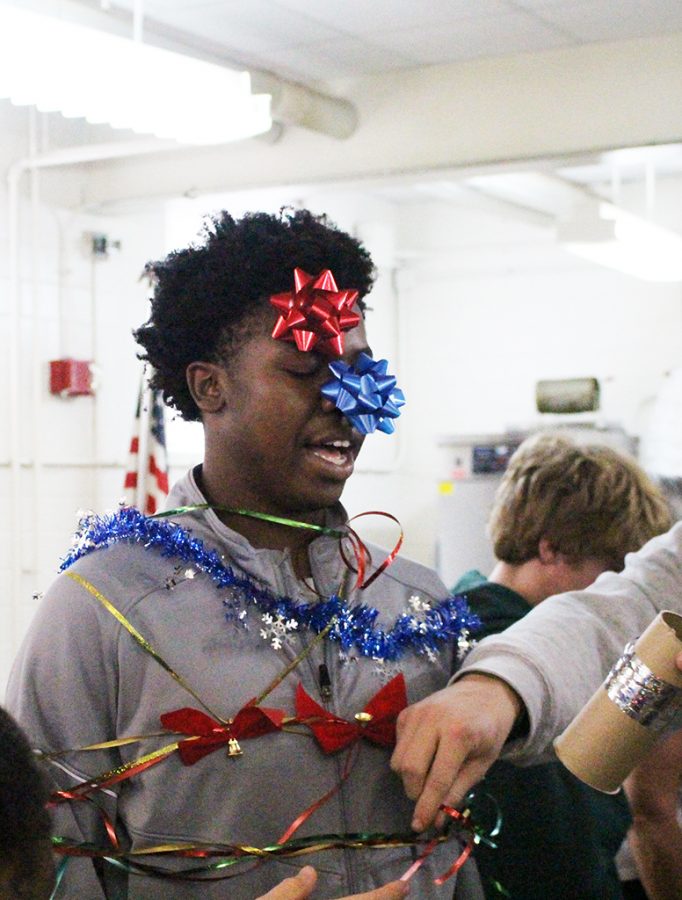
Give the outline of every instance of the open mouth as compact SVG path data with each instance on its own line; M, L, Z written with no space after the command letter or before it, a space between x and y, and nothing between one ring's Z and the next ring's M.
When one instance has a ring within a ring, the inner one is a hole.
M353 449L350 441L346 440L336 440L332 441L309 445L308 449L317 457L327 463L340 468L343 467L352 466L354 459Z

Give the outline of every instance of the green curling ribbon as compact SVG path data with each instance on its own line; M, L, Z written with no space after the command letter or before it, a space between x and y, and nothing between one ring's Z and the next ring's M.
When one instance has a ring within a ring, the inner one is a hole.
M290 858L305 855L309 853L340 849L384 848L417 846L434 841L438 843L446 842L452 836L446 833L434 838L417 838L412 834L401 834L362 832L358 833L324 834L292 839L283 844L275 844L260 848L235 845L194 845L183 849L149 848L149 854L142 850L132 851L98 848L90 843L73 844L63 837L53 837L53 845L56 852L71 856L98 858L129 873L144 873L177 880L215 881L239 876L244 873L236 872L219 876L215 873L243 862L281 857ZM163 856L167 857L196 858L222 856L221 861L174 871L140 861L139 856Z
M62 858L57 867L55 875L55 883L51 894L49 900L55 900L59 890L67 866L70 861L69 857L66 856Z
M346 537L346 531L276 516L247 509L226 507L207 503L194 505L184 506L151 515L150 519L166 518L186 514L194 511L211 509L217 511L251 518L296 528L312 530L325 535L336 537Z

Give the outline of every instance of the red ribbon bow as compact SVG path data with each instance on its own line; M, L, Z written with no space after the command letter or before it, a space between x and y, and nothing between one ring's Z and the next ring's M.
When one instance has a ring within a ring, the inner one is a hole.
M178 749L183 763L189 766L220 747L242 739L254 738L281 729L285 714L283 710L267 708L246 704L231 721L225 723L217 721L199 710L187 707L160 715L161 723L167 729L184 734L191 735L193 739L179 742ZM241 753L236 743L231 745L236 749L235 755Z
M294 290L272 295L269 302L281 313L272 332L272 338L295 342L300 351L316 350L329 355L341 356L343 352L343 332L355 327L360 323L360 314L351 310L360 292L353 289L339 290L330 269L325 269L317 276L310 275L298 267L294 269Z
M400 672L371 699L362 712L356 716L356 721L347 721L334 715L315 703L299 682L296 694L296 710L298 720L312 720L304 722L312 731L324 753L332 753L344 748L364 738L378 745L389 747L394 746L396 741L396 720L398 715L407 705L407 697L404 676Z

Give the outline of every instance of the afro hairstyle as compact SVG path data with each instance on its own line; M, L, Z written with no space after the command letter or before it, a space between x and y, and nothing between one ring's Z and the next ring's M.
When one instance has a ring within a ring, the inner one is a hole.
M364 296L372 289L374 267L368 252L355 238L337 228L324 215L317 216L306 210L281 210L278 216L255 211L235 220L226 210L207 221L200 243L171 253L163 260L150 263L145 267L154 287L149 320L133 333L144 352L139 355L152 366L151 386L162 391L166 403L178 410L186 421L200 420L200 412L188 389L185 373L189 364L196 361L219 362L227 366L239 342L246 336L249 325L266 306L270 295L292 289L294 268L298 267L313 275L330 268L340 289L356 289L359 293L358 308L365 310Z

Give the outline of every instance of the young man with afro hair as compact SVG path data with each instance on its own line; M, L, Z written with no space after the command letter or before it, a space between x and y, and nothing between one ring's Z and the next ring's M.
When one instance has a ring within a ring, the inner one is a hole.
M201 242L147 267L155 286L150 319L135 334L153 371L152 383L185 419L203 422L205 457L171 491L171 519L144 519L128 511L85 525L67 570L48 592L14 668L9 691L10 703L36 746L57 751L132 736L145 736L143 750L135 743L67 755L52 775L63 786L125 765L174 739L187 738L160 763L93 796L104 812L98 816L90 803L59 804L57 832L106 847L106 821L114 824L122 846L133 850L184 843L273 847L284 839L321 835L320 844L371 831L384 847L352 848L268 860L248 859L233 870L162 853L147 859L157 877L141 878L139 865L103 863L98 874L89 859L73 859L66 870L67 896L177 900L192 897L252 900L285 879L280 896L307 896L313 884L308 862L318 871L317 896L330 899L366 891L368 900L403 896L408 886L400 881L421 851L411 838L412 804L389 765L397 714L406 701L414 702L445 684L453 663L452 638L470 620L432 571L399 557L369 584L370 576L387 552L369 547L373 561L363 576L355 570L365 557L343 537L348 518L339 500L368 430L390 431L403 397L382 366L372 361L364 325L365 298L375 277L370 256L354 238L306 210L276 215L254 213L237 220L223 212L207 228ZM413 889L421 899L452 897L479 898L481 882L469 862L446 884L434 883L460 853L457 841L438 845L414 876ZM338 373L359 405L361 393L371 405L352 415ZM191 881L186 873L198 867L215 880ZM133 628L165 665L130 635Z

